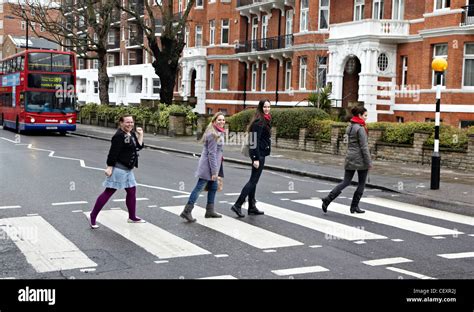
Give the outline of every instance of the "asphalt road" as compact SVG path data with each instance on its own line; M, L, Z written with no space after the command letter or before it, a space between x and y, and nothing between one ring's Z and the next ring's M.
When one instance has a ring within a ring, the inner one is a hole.
M109 147L109 142L74 136L44 135L22 135L18 138L10 131L0 130L0 266L1 278L29 279L44 278L109 279L195 279L199 278L276 279L474 279L474 218L437 210L432 207L409 206L406 197L368 188L363 197L374 202L360 204L368 213L356 216L348 213L354 187L348 187L330 207L326 215L320 210L318 198L324 197L335 184L325 181L273 172L264 171L257 190L258 207L267 213L263 216L248 216L239 220L229 208L250 176L250 167L225 163L225 189L216 196L216 209L224 218L211 220L199 217L203 210L195 209L196 223L188 224L178 216L197 180L194 175L199 158L147 149L141 151L139 168L134 171L139 185L137 191L137 215L148 222L144 224L128 224L124 200L125 191L117 191L98 217L99 229L90 230L86 217L103 189L105 161ZM197 205L204 208L206 193L202 193ZM380 197L390 200L383 203Z

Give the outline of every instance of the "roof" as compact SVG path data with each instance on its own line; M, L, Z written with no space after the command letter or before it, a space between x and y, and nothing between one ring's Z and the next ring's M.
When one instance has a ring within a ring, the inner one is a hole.
M59 45L46 39L28 36L28 48L37 49L42 49L57 50L59 49ZM26 37L24 36L13 36L9 35L10 38L14 45L18 48L25 48L26 46Z

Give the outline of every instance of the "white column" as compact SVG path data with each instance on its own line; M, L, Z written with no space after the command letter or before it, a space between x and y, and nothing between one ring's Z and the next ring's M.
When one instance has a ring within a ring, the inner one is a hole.
M206 61L198 61L196 64L197 69L196 67L197 72L196 75L195 92L197 99L197 103L195 109L195 111L202 114L205 113L205 109L206 91L207 64Z

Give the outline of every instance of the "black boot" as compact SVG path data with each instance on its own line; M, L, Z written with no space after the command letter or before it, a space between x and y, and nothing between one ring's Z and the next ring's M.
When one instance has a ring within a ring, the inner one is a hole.
M197 219L193 218L191 212L194 207L194 205L192 204L186 204L184 209L180 216L181 217L185 219L189 222L195 222L196 220Z
M322 209L325 214L327 212L327 208L331 202L341 194L340 190L339 192L337 192L331 191L328 195L328 196L322 199Z
M264 213L264 212L257 209L256 204L256 200L254 199L250 199L252 200L249 200L248 214L251 215L263 215Z
M232 211L236 213L239 218L242 218L246 216L242 213L241 205L240 205L237 203L235 203L231 208Z
M350 212L353 213L365 213L365 211L360 209L358 206L361 198L363 194L364 193L361 193L355 192L353 196L352 203L351 202Z
M207 204L206 209L205 218L220 218L223 216L218 214L214 211L214 204Z

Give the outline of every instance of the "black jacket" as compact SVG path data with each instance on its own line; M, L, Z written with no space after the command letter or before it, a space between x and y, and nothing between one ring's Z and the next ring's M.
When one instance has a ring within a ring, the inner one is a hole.
M270 155L271 149L271 124L262 118L255 120L251 126L250 133L250 144L249 153L252 160L258 160L263 157ZM252 144L254 139L256 136L256 144Z
M144 147L145 144L139 145L138 140L136 134L132 131L129 137L122 129L118 129L111 141L112 142L107 159L107 166L116 166L117 162L126 167L132 170L134 167L138 167L138 151Z

